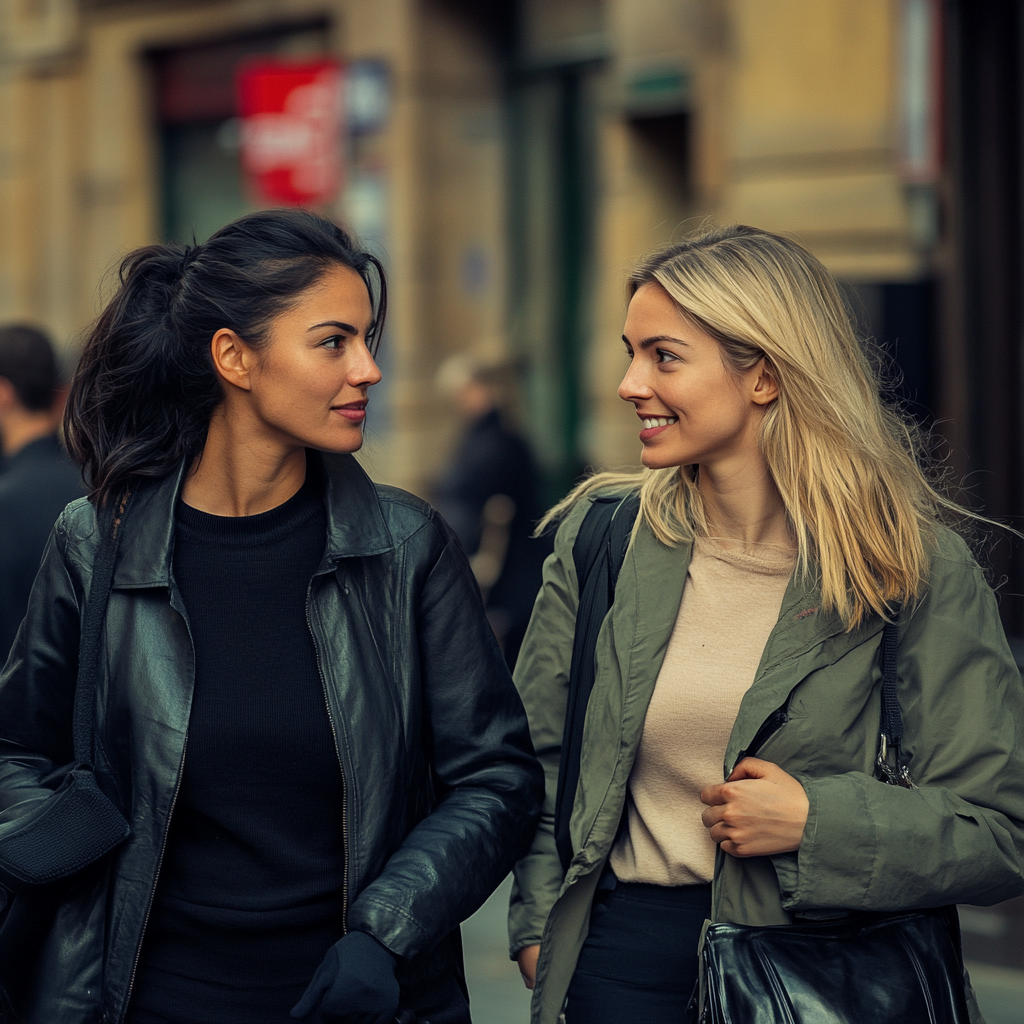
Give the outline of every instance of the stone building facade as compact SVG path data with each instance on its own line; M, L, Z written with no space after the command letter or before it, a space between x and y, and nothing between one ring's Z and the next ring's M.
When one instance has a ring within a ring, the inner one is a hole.
M896 357L905 397L942 421L958 477L967 477L990 513L1007 518L1021 509L1020 327L1019 0L654 0L140 0L3 0L0 4L0 319L30 319L53 330L70 352L97 310L119 254L159 238L204 234L252 205L240 186L231 93L234 70L247 56L328 54L385 68L389 104L379 125L348 140L346 187L326 209L384 252L393 283L393 313L366 457L379 476L423 492L448 452L457 420L433 379L446 355L480 346L519 357L524 367L523 424L535 446L552 500L586 467L636 464L633 417L614 392L624 365L620 344L625 274L639 255L706 222L746 222L794 234L845 281L863 327ZM1024 578L1009 551L996 555L998 574ZM1010 586L1006 613L1024 635L1023 611Z

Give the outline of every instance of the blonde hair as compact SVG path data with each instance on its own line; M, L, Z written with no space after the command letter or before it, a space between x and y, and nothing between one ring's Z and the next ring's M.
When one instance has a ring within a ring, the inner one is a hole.
M741 374L763 359L780 392L767 411L760 430L760 447L783 501L798 546L797 573L807 579L816 574L824 610L836 612L850 630L872 613L886 618L897 604L914 601L922 595L928 578L930 540L941 514L971 515L936 490L922 466L921 434L915 424L882 399L880 381L856 336L849 311L834 277L813 255L792 240L751 227L737 226L710 231L659 251L642 261L628 282L630 295L647 282L658 282L675 301L682 315L719 342L726 366ZM581 497L599 488L640 489L640 520L666 545L685 543L709 530L694 467L683 466L631 473L600 473L589 477L542 519L541 528L562 517Z

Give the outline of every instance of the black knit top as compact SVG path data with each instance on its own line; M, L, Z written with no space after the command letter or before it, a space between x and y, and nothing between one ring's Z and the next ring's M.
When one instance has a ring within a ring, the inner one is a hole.
M330 946L342 936L344 858L342 777L306 609L307 591L324 552L327 523L320 488L310 479L287 503L263 514L239 518L211 516L179 502L176 515L173 575L183 598L195 652L195 684L182 774L128 1015L132 1024L283 1023Z

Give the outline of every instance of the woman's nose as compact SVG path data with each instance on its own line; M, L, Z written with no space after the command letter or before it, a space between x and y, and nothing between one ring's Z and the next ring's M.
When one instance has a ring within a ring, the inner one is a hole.
M653 394L652 388L646 383L644 370L641 361L635 358L631 362L618 388L618 396L625 401L632 402L651 398Z
M358 357L350 372L349 381L353 386L371 386L379 382L382 378L381 372L369 348L364 344Z

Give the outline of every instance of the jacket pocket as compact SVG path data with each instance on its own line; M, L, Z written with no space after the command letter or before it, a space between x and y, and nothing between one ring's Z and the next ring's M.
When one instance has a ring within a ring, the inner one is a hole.
M764 749L777 735L789 719L789 708L790 698L788 696L786 701L778 708L762 723L748 747L741 751L736 758L737 764L746 757L761 757Z

